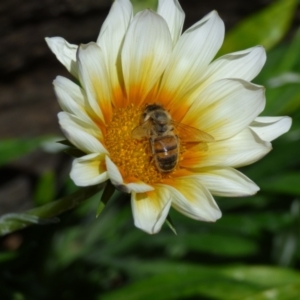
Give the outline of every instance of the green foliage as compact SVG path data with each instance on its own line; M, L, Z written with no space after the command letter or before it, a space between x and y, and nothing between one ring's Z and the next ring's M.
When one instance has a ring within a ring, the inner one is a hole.
M96 217L98 217L102 212L106 205L113 195L115 191L115 187L114 187L109 180L108 182L107 180L106 185L102 193L97 209L96 213Z
M63 198L53 202L37 208L29 210L24 213L11 213L4 215L0 217L0 235L5 235L14 231L20 229L24 228L32 224L44 224L53 222L57 222L57 218L50 219L66 211L76 207L84 201L92 196L96 193L99 192L102 186L100 185L98 186L93 186L82 189L74 193ZM45 188L47 189L38 191L42 194L47 193L48 187Z
M51 137L36 137L38 138L26 139L11 139L1 140L0 143L0 166L1 166L10 162L13 160L18 158L37 149L42 146L43 143L48 141Z
M35 192L33 198L33 200L36 206L38 206L46 204L52 201L55 197L56 189L55 184L56 180L54 172L50 171L43 173L43 175L39 178Z
M289 28L294 15L297 2L297 0L279 0L259 13L249 17L243 21L227 35L224 43L220 52L222 54L236 51L251 47L255 45L263 45L268 51L272 48L282 39Z
M183 299L194 296L208 297L210 299L230 300L251 299L279 299L272 297L272 293L275 296L279 293L283 295L283 291L288 292L283 299L294 299L290 296L295 296L300 290L300 274L292 271L278 268L256 266L250 267L240 266L216 267L201 267L187 264L183 265L177 264L167 264L155 262L150 268L164 271L158 272L152 272L152 276L146 279L140 280L135 283L101 298L105 300L118 299L134 300L141 299L166 299L167 294L169 299Z

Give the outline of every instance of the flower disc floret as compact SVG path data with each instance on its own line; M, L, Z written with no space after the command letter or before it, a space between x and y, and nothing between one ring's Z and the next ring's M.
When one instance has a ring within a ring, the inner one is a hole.
M105 144L110 154L111 159L118 167L124 179L125 178L135 180L141 180L148 184L158 183L163 179L163 175L158 171L154 164L149 145L149 139L146 138L139 140L132 138L132 130L139 125L139 122L142 111L140 107L136 107L132 105L127 106L129 107L116 109L114 110L112 120L107 127L105 137Z

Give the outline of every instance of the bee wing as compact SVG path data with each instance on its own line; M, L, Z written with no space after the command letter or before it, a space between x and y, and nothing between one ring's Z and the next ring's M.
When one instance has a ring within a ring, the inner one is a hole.
M199 129L180 123L178 123L174 121L172 121L172 123L174 126L174 127L179 134L184 137L184 140L188 142L212 142L214 141L214 137L207 133Z
M141 139L145 137L149 137L150 135L151 124L150 121L147 121L136 127L132 130L131 134L134 139Z

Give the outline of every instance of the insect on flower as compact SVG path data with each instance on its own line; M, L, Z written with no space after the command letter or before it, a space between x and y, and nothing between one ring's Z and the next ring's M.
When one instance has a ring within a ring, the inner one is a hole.
M47 43L58 59L73 74L75 81L59 76L54 81L54 88L60 105L63 111L58 114L60 125L68 140L86 155L74 159L70 176L77 186L95 185L109 180L121 190L131 194L131 203L135 226L149 233L157 233L167 218L171 206L186 216L197 220L213 222L222 216L213 196L235 197L253 195L260 189L256 184L240 172L236 168L254 163L271 150L271 141L289 130L292 120L288 117L259 117L265 106L264 87L251 83L265 63L266 55L263 47L258 46L226 55L214 60L216 54L222 45L224 37L224 24L217 12L213 11L182 33L185 15L177 0L159 0L157 11L145 10L133 15L132 5L129 0L115 0L95 42L78 46L70 44L60 37L46 38Z
M177 167L180 151L180 142L177 134L174 132L176 129L185 135L185 141L194 142L213 142L213 137L199 129L195 128L173 121L169 113L164 109L162 105L156 104L147 104L141 116L141 124L132 131L132 136L137 139L146 137L150 140L151 153L155 162L157 169L161 172L165 173L173 171Z

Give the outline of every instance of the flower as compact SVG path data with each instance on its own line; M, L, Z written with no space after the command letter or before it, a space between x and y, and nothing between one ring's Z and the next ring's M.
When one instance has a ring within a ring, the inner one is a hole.
M251 164L260 159L271 150L271 141L290 129L291 121L290 117L258 117L265 107L264 88L250 82L260 71L266 60L264 48L259 46L226 55L212 61L222 44L224 36L224 23L214 10L182 34L184 14L177 0L159 0L157 12L145 10L133 16L131 3L127 0L115 0L107 18L103 24L96 42L78 46L70 44L60 37L46 38L47 43L60 62L67 68L77 81L58 76L54 81L54 87L60 105L63 111L58 114L60 126L69 141L87 155L74 159L70 176L77 186L95 185L109 180L120 190L131 194L131 202L135 226L149 233L158 233L168 214L171 206L183 214L193 219L212 222L220 218L221 213L212 195L230 197L254 195L259 189L257 185L235 168ZM141 125L141 117L147 105L155 105L168 112L173 121L200 130L207 137L196 142L176 128L169 134L178 135L178 161L174 170L162 173L157 163L157 153L153 152L149 138L153 137L153 131L138 139L133 136L132 131Z

